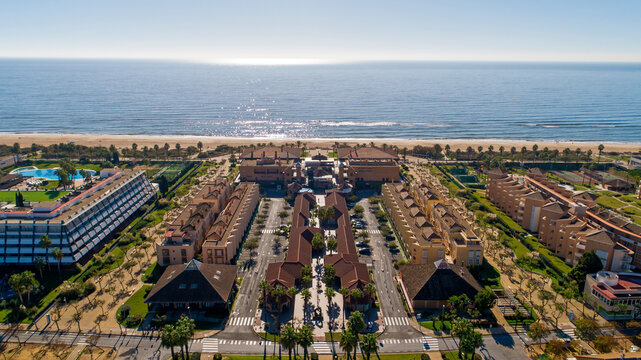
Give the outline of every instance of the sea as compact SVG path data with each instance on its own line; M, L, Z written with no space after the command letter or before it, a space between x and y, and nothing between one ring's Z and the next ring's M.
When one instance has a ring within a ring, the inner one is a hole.
M171 135L202 135L286 139L290 138L439 139L503 139L637 142L641 140L641 64L420 62L396 62L279 66L237 66L154 61L2 59L0 63L0 133L65 133Z

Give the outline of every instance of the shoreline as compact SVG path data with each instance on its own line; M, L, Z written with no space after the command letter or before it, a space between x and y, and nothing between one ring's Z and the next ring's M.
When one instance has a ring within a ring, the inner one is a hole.
M203 143L203 150L212 149L219 145L237 146L271 142L277 145L299 141L310 147L331 147L336 142L352 145L366 143L395 145L401 148L406 147L410 149L417 145L428 146L439 144L444 147L447 143L454 149L460 149L464 150L471 145L475 150L479 146L486 148L492 144L497 152L499 146L505 146L507 152L511 146L517 147L519 151L522 146L530 147L536 143L540 149L547 147L552 150L568 148L573 149L580 148L584 150L591 149L595 152L600 144L604 144L606 152L636 152L641 151L641 142L626 142L606 141L602 142L590 141L534 140L504 139L413 139L391 138L290 138L278 136L274 137L237 137L194 135L154 135L98 134L66 133L0 133L0 144L11 145L17 141L21 147L27 147L34 143L45 146L53 144L74 142L75 144L89 146L103 146L108 147L112 144L118 148L129 147L134 143L138 144L139 149L145 146L152 147L156 144L162 147L166 142L173 148L177 142L184 146L195 146L199 141Z

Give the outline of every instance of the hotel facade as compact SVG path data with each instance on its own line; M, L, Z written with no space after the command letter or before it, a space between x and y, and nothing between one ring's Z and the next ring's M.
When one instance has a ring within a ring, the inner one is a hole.
M90 253L104 240L110 236L129 219L146 203L156 196L156 190L142 171L112 170L101 172L101 179L86 190L74 192L57 201L38 203L28 208L12 209L0 211L0 264L33 264L39 257L52 264L57 262L52 255L52 249L57 248L61 249L63 254L61 264L66 265L74 264ZM48 252L39 245L42 235L47 235L52 243Z

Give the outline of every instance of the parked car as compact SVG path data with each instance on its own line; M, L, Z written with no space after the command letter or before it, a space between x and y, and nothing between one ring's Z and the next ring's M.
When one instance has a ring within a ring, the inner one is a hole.
M359 247L366 247L369 245L367 244L366 243L361 241L361 242L356 243L356 246Z
M369 248L361 248L363 249L359 249L359 253L363 255L369 255L371 252Z

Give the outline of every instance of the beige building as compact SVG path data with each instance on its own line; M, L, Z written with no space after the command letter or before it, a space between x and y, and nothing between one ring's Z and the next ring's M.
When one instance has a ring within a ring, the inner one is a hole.
M400 172L398 162L399 159L397 154L390 150L384 150L374 147L357 147L355 148L338 148L338 155L339 162L338 175L338 182L341 183L347 180L354 184L360 182L398 182L400 179Z
M206 233L227 202L231 188L229 180L221 177L213 182L204 184L202 188L173 221L167 225L167 230L161 242L156 243L158 263L163 266L187 263L200 251Z
M592 304L606 320L619 320L636 318L639 314L639 304L641 304L641 274L633 273L618 273L606 271L601 271L595 274L587 274L584 293L588 303Z
M425 264L432 263L440 259L444 259L446 254L446 247L443 240L436 232L407 190L402 184L397 184L387 183L382 185L383 203L388 210L394 224L411 258L412 264Z
M241 182L233 191L227 204L207 233L205 241L202 247L202 255L204 263L229 264L236 255L244 238L259 201L259 188L258 184L250 182Z
M263 158L265 159L251 159L243 160L239 168L239 172L241 181L261 182L266 182L275 183L279 185L285 186L294 180L295 175L301 173L296 171L296 165L293 160L283 159Z
M498 169L488 172L486 191L487 195L494 203L514 220L527 229L538 234L539 241L555 254L573 266L586 251L594 250L601 259L605 269L619 271L631 269L634 252L627 246L620 242L620 238L612 236L595 221L587 206L594 206L594 196L581 192L575 194L553 182L547 180L539 170L529 170L522 183Z

